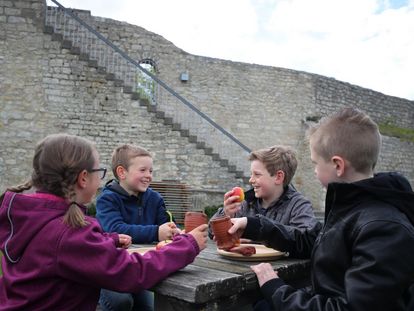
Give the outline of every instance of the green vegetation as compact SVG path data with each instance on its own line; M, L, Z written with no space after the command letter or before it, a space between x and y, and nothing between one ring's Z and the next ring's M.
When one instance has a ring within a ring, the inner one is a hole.
M86 214L89 216L95 217L96 215L96 205L94 201L93 202L87 205L87 209Z
M205 213L208 217L209 220L216 212L217 212L218 208L222 207L222 205L218 205L214 206L208 206L204 207L204 211Z
M155 91L156 83L152 78L143 72L139 71L137 71L136 75L137 91L140 95L140 98L149 100L149 103L153 101L155 95ZM139 65L151 73L155 75L156 71L152 64L148 63L142 63Z
M383 123L379 123L379 128L382 135L399 138L400 139L404 141L413 142L414 142L414 129L405 128L399 127L395 125L390 122L387 122Z

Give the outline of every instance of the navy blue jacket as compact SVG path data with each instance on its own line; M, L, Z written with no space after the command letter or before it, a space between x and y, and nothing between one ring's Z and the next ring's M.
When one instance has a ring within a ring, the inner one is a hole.
M381 311L404 310L412 310L408 303L414 290L409 288L414 282L414 194L408 181L398 173L381 173L371 178L352 183L330 183L327 190L325 213L325 222L323 228L318 227L302 232L296 229L293 236L282 226L270 221L264 217L248 218L248 224L244 233L245 237L263 241L273 248L289 252L294 257L306 257L311 255L311 290L297 290L284 283L282 279L276 279L266 282L261 288L264 295L276 310L350 310L354 311L371 310Z
M96 217L105 232L115 232L132 236L132 243L150 243L158 240L158 226L170 220L166 210L165 203L161 195L157 192L149 188L143 193L141 193L137 196L131 195L119 185L118 181L111 179L105 186L96 201Z

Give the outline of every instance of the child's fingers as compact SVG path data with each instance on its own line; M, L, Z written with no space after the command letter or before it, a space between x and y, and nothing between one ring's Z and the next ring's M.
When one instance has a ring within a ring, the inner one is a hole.
M232 190L227 192L224 194L224 200L228 199L232 194L233 191Z

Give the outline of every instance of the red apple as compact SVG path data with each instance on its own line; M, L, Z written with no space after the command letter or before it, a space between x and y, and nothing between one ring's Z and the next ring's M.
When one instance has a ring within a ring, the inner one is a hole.
M156 246L155 249L158 250L159 250L166 245L172 242L172 240L162 240L164 241L160 241Z
M241 202L243 201L245 197L243 189L240 187L234 187L232 190L232 196L239 196L239 199L235 202Z

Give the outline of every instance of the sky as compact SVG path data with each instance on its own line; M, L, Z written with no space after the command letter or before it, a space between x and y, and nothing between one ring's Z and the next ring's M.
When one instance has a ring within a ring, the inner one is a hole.
M414 100L414 0L149 0L56 0L66 7L90 10L92 15L110 18L139 26L162 36L182 50L192 54L240 62L287 68L322 75L370 89L389 95Z

